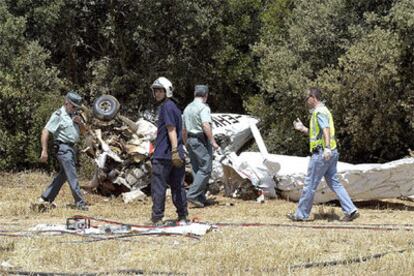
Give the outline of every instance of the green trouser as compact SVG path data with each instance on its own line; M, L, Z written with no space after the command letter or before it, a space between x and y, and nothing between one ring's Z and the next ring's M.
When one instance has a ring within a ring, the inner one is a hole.
M193 177L194 180L187 193L187 199L196 200L205 204L206 198L205 194L208 187L208 183L212 170L212 160L213 156L212 151L212 146L207 140L204 135L199 135L195 137L189 136L187 140L187 147L191 161Z

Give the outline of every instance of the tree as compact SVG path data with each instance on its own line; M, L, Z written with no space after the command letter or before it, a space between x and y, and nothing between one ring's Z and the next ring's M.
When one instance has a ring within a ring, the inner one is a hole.
M5 4L0 1L0 30L2 38L0 49L2 56L0 72L0 146L1 155L0 169L19 169L33 164L38 157L39 135L46 117L45 110L50 111L51 104L44 104L48 102L56 102L56 98L63 85L62 81L58 78L58 71L54 68L48 68L46 64L49 54L36 42L26 41L24 35L26 22L24 18L14 16L8 13Z
M266 21L260 42L256 46L255 50L261 58L258 79L261 89L261 96L256 96L247 101L247 109L258 114L269 130L267 140L270 151L292 154L305 154L307 150L292 128L292 122L296 116L304 118L303 91L310 86L319 86L323 89L327 104L333 111L343 159L353 162L373 162L391 160L406 155L407 149L413 147L412 121L413 93L412 77L413 61L412 49L413 7L412 1L348 1L340 0L318 1L298 1L285 6L281 0L273 3L279 13L283 11L286 16L282 20ZM267 105L262 110L259 105ZM273 39L274 34L280 35Z
M406 142L402 134L407 126L404 122L405 114L401 110L401 103L406 101L406 95L401 86L401 81L399 71L399 66L401 62L401 46L398 35L380 28L375 29L353 44L346 54L339 59L339 63L336 69L327 70L326 76L322 74L318 80L321 87L330 95L330 102L335 103L332 108L336 118L338 136L342 138L341 145L344 149L343 154L344 158L360 161L370 160L375 161L383 161L398 158L405 154Z

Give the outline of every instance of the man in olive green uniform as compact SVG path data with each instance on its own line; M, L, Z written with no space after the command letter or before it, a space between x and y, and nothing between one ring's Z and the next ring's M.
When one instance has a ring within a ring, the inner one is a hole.
M188 150L192 167L194 181L190 187L187 194L187 201L195 207L201 208L205 206L206 202L206 194L208 183L211 173L213 156L212 149L218 149L219 147L216 142L212 133L212 121L209 107L206 103L208 96L208 85L195 85L194 100L185 109L183 115L184 128L183 131L183 138Z
M88 209L80 190L76 169L76 152L74 148L75 143L79 141L80 133L85 130L85 126L77 112L80 107L82 99L75 91L71 91L66 94L64 104L61 108L54 112L43 130L41 136L41 143L42 149L40 161L46 163L48 159L48 147L49 133L53 133L54 142L54 146L60 167L60 171L54 178L50 185L46 189L38 200L37 204L41 205L51 204L55 199L65 181L68 181L75 203L76 208L83 210Z

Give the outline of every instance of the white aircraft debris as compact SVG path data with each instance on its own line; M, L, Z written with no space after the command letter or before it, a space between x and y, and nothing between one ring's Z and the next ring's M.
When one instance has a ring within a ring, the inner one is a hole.
M406 158L382 164L361 164L355 165L338 161L338 176L340 181L344 186L353 200L368 200L414 196L414 158ZM299 200L301 191L303 187L305 175L306 174L309 157L301 157L277 155L272 155L273 160L281 164L281 168L277 175L278 182L276 186L282 197L295 201ZM331 201L336 199L335 195L330 189L323 179L315 194L315 203L321 203Z
M278 195L289 200L298 201L302 189L310 157L300 157L269 154L257 127L258 120L253 117L247 115L220 113L212 113L213 133L221 149L214 153L213 170L209 185L209 191L216 194L223 189L226 196L250 199L274 198ZM124 193L123 198L125 202L145 199L145 195L140 191L150 185L151 168L150 157L153 150L152 143L156 137L156 126L142 117L136 122L117 114L119 107L117 100L111 96L106 95L98 98L93 105L94 119L89 121L92 128L87 139L88 145L84 151L96 161L96 172L90 185L85 188L96 191L104 195L119 195ZM341 182L354 200L366 200L401 197L408 197L414 195L414 158L406 158L383 164L364 164L354 165L342 162L338 162L338 174ZM315 202L320 203L335 200L335 196L323 180L315 193ZM253 137L256 142L260 152L240 152ZM187 161L187 181L191 183L191 163Z
M244 152L239 155L231 154L223 162L225 168L225 195L244 198L250 198L254 196L249 188L249 183L257 190L262 191L266 197L274 197L276 191L282 197L294 201L298 201L304 184L310 157L303 157L268 154L260 135L257 131L254 136L262 149L260 153L254 152ZM339 161L337 167L339 180L344 186L353 200L368 200L414 196L414 158L406 158L382 164L361 164L355 165ZM314 203L323 203L337 199L335 193L331 191L324 179L315 192ZM266 160L273 168L264 165Z
M146 235L153 234L171 234L188 235L203 236L214 228L212 225L205 223L190 222L185 224L177 224L173 225L156 227L132 225L124 224L120 225L114 224L102 224L96 227L85 227L74 229L76 228L68 228L68 224L38 224L29 229L30 232L39 233L46 235L59 235L62 233L75 233L79 235L100 237L104 239L103 235L138 234Z

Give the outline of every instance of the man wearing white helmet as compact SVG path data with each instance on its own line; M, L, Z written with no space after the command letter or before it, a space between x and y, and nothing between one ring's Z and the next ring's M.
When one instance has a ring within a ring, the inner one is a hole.
M151 220L154 225L159 226L163 224L162 221L164 215L166 191L167 185L171 187L172 199L177 211L179 223L186 222L188 213L187 208L186 194L183 185L185 171L184 162L184 153L182 135L182 123L181 112L173 101L170 99L173 95L173 87L171 82L165 77L158 77L151 86L152 92L155 99L159 105L158 111L157 128L157 135L155 145L155 150L152 159L151 193L153 202Z

